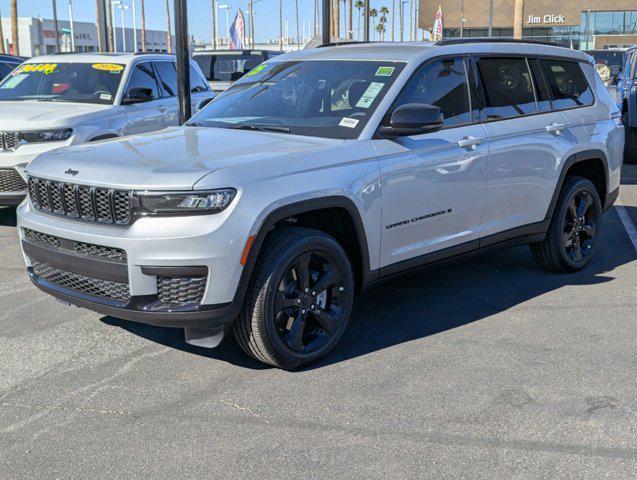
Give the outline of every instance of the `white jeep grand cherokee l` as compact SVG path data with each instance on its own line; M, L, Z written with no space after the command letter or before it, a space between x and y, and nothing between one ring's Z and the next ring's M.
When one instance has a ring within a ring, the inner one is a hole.
M214 347L231 327L241 347L258 360L290 370L317 359L333 349L347 325L356 291L388 276L471 252L529 242L543 267L553 271L580 270L591 260L598 246L602 215L618 195L624 136L619 111L585 53L528 43L444 42L435 45L377 44L327 47L280 56L257 67L197 114L188 125L150 134L58 150L41 156L28 167L30 199L18 208L19 232L30 277L40 289L64 301L116 317L156 325L184 328L187 342Z
M25 198L27 187L24 167L38 155L56 148L158 130L178 124L177 78L174 56L158 54L59 54L33 58L17 68L0 83L0 206L15 206ZM215 97L197 64L191 61L191 84L194 107Z

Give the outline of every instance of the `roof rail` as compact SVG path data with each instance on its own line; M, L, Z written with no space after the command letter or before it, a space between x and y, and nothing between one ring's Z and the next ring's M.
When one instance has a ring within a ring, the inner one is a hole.
M151 52L147 51L145 52L135 52L134 54L135 56L152 55L174 55L174 54L166 52Z
M509 43L532 44L551 46L566 48L554 43L544 41L527 39L515 39L504 37L466 37L464 38L458 38L444 39L434 43L434 45L439 46L453 45L477 43Z
M317 46L316 48L332 47L339 46L362 44L376 43L378 42L369 42L353 40L349 41L350 40L345 40L343 41L336 41L328 43L324 43Z

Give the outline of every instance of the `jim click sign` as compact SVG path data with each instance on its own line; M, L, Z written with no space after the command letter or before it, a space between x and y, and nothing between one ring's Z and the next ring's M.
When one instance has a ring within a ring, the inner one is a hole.
M539 16L533 15L529 15L526 23L535 25L536 24L562 24L566 23L566 16L559 14L545 14L547 15Z

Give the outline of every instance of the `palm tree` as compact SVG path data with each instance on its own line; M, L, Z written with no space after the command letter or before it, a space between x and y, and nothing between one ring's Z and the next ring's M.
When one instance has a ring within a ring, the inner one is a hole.
M354 4L354 5L358 10L358 16L357 21L358 27L357 25L358 35L358 40L362 39L361 38L361 25L362 9L363 9L365 5L363 1L364 0L356 0Z
M333 29L332 36L337 38L340 37L340 0L333 0L333 10L332 27Z
M168 53L172 53L172 43L171 22L171 16L170 11L169 0L165 0L166 13L167 17L167 49Z
M279 0L279 45L280 51L283 51L283 0Z
M375 20L378 15L378 11L376 8L372 8L369 12L369 17L371 18L372 22L372 30L375 30L376 27Z
M11 17L12 39L12 49L13 47L12 55L19 55L19 46L18 23L18 13L17 0L11 0Z
M113 26L112 4L112 0L108 0L107 17L108 28L109 44L109 50L112 54L115 49L115 34Z
M145 0L140 0L141 2L141 36L142 48L142 52L146 52L147 50L147 34L146 30L145 7ZM213 24L214 26L214 21Z
M387 18L388 13L389 15L389 10L386 6L382 6L380 10L380 11L381 16L379 21L380 31L377 26L377 30L381 35L381 41L385 41L385 37Z
M5 49L3 32L2 25L2 16L0 11L0 54L6 54Z

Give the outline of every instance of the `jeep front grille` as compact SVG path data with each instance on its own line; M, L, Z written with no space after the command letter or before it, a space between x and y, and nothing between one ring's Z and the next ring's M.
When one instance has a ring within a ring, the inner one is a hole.
M122 249L69 240L46 234L25 228L24 233L25 239L32 243L43 246L55 249L63 249L83 257L95 257L111 261L116 263L127 264L127 253Z
M157 283L158 297L162 304L173 306L180 306L194 304L200 304L203 298L205 292L207 277L177 277L157 276Z
M118 282L91 277L86 276L71 272L43 263L36 261L32 261L32 269L35 276L59 287L86 295L92 297L102 298L126 303L130 302L129 283Z
M19 137L18 132L6 132L0 131L0 152L9 151L15 150L18 146L19 142Z
M0 169L0 192L21 192L27 189L27 184L17 170L12 168L10 169Z
M109 224L126 225L131 222L131 192L100 187L85 186L30 177L28 183L29 196L34 207L38 210L49 213L53 213L90 222Z

